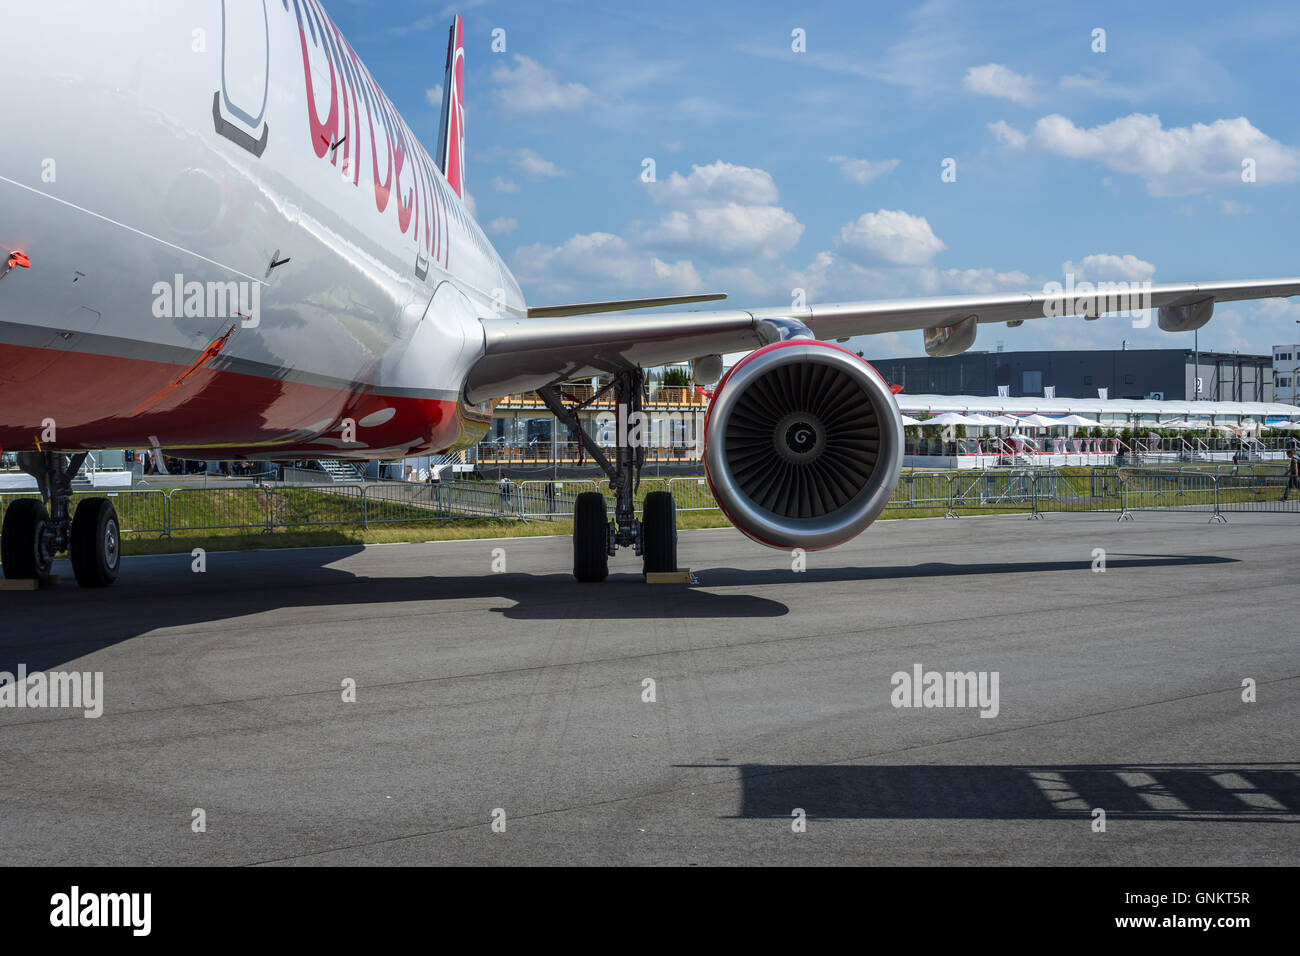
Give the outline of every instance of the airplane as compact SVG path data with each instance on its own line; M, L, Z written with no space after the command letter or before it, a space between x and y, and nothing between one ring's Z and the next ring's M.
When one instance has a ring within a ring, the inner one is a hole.
M587 432L558 384L590 375L609 381L602 392L632 411L640 409L646 368L690 361L696 385L712 388L702 458L722 512L746 535L771 547L815 549L836 546L867 528L887 504L902 471L903 430L893 390L869 364L832 341L853 335L920 329L929 355L954 355L971 347L980 325L1079 315L1091 320L1132 306L1117 295L1074 296L1059 291L639 314L634 310L717 301L720 293L529 307L517 282L465 205L465 26L457 15L450 26L437 152L431 157L317 0L212 0L203 4L107 0L94 3L28 3L9 13L0 36L0 302L0 446L37 480L40 496L10 503L0 529L0 557L6 577L48 581L54 556L67 551L80 586L101 587L118 578L121 530L110 498L86 497L71 514L72 482L90 450L148 446L187 459L394 459L473 446L488 430L494 399L535 390L611 479L613 515L599 492L579 496L574 507L573 573L580 582L602 582L618 548L633 548L647 572L677 569L676 509L668 492L649 493L638 516L634 499L645 450L621 445L608 453ZM1192 331L1208 322L1218 302L1300 295L1300 277L1276 280L1153 285L1142 294L1167 332ZM722 378L723 354L746 353Z

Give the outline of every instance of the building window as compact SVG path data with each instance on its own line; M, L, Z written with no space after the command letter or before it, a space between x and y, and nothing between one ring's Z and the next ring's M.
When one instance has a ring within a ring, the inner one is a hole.
M1022 393L1027 395L1032 394L1039 394L1042 390L1042 371L1023 371L1023 384Z
M1089 386L1093 384L1093 376L1089 375L1085 375L1083 378L1083 382L1085 386Z

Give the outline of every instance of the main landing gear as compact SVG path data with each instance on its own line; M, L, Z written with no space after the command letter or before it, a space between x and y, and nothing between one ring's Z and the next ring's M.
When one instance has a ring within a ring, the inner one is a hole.
M644 372L638 368L616 372L611 382L587 401L567 407L553 385L538 389L539 396L560 421L578 434L583 445L608 476L615 500L613 521L608 518L605 497L599 491L577 495L574 512L574 576L580 582L602 582L608 576L608 558L616 553L618 547L632 547L643 559L644 573L677 571L676 507L669 492L653 492L646 495L641 520L636 517L635 496L645 458L645 449L628 447L620 424L616 460L612 461L582 426L578 412L611 391L620 412L629 415L642 410L644 394Z
M47 584L56 553L68 552L77 581L83 587L102 587L113 583L118 575L121 546L119 521L112 503L108 498L88 498L80 502L73 517L71 513L72 481L87 456L83 453L68 456L61 453L41 451L19 453L19 468L36 478L42 499L24 498L11 503L5 511L0 533L0 556L7 579L34 579Z

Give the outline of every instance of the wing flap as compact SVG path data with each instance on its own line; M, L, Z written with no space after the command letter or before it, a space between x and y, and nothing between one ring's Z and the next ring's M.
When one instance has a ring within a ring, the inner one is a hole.
M727 296L722 293L711 293L676 296L602 301L564 305L530 307L526 314L531 318L545 318L595 314L618 311L623 311L724 300Z

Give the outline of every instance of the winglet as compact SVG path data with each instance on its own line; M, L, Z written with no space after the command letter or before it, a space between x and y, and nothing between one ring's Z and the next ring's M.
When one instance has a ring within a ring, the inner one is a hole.
M464 198L464 111L463 107L464 77L464 45L463 24L460 16L456 15L450 30L443 91L443 99L439 130L437 162L449 184L459 197Z

